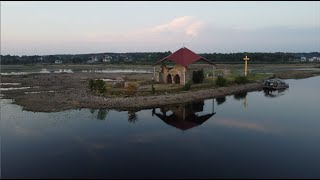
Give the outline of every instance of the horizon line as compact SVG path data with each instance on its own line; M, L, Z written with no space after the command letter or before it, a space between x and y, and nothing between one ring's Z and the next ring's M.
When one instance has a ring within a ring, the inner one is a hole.
M140 52L101 52L95 53L73 54L72 53L68 54L49 54L41 55L37 54L29 55L21 55L7 54L5 55L1 53L0 55L3 56L22 56L50 56L67 55L82 55L99 54L105 54L112 53L119 54L136 53L164 53L169 51L158 51L142 52L142 51ZM195 53L198 54L228 54L245 53L293 53L297 54L302 53L320 53L320 51L301 52L286 52L282 51L272 52L263 52L259 51L253 52L247 52L243 51L245 52L235 52L223 53L219 52L201 53ZM173 53L170 51L168 52L170 52Z

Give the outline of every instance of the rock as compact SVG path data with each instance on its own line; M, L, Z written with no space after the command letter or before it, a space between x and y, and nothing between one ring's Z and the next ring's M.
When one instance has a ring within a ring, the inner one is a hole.
M124 87L125 85L125 81L121 80L117 80L117 81L112 83L112 87L117 88Z

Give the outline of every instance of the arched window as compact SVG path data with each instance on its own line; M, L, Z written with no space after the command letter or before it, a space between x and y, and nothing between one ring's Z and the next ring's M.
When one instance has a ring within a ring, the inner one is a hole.
M178 74L174 76L174 81L176 84L180 84L180 76Z
M167 77L167 83L172 83L172 78L170 74L168 74Z

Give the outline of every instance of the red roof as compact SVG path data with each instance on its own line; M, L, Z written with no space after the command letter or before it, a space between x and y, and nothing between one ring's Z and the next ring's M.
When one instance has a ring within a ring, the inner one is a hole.
M180 65L185 67L188 66L188 65L200 60L204 60L210 64L216 65L215 64L200 56L193 52L187 48L184 47L166 57L154 64L155 65L156 65L166 60L170 60Z

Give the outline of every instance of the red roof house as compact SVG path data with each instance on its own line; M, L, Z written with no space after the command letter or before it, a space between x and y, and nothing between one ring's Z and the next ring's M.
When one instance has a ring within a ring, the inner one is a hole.
M215 64L201 56L198 55L192 51L187 48L183 47L178 50L170 55L160 60L154 64L154 72L153 79L154 79L158 82L168 83L172 83L184 85L186 82L191 80L193 76L193 71L187 66L198 61L204 61L211 65L213 65L213 70L215 65ZM171 61L177 64L176 65L176 66L172 68L167 68L162 62L166 61L167 60ZM161 63L161 71L156 74L155 70L155 66L159 64Z
M215 65L213 62L209 61L203 57L198 55L192 51L187 48L183 47L170 55L162 59L153 65L156 65L166 60L169 60L175 62L175 63L185 67L189 66L188 65L200 60L206 61L206 62L210 64Z

